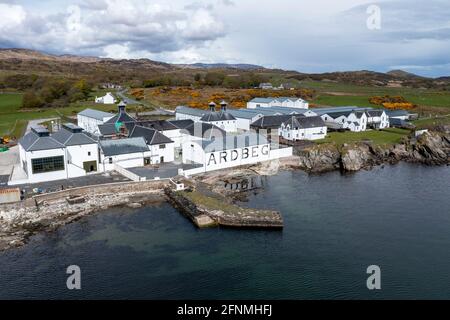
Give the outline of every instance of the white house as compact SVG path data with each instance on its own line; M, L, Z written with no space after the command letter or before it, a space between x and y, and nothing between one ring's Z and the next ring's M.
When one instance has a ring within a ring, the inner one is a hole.
M259 86L259 88L265 90L269 90L273 89L273 87L272 83L260 83Z
M316 140L325 138L327 133L327 128L324 122L320 116L306 117L302 115L277 115L273 116L265 116L252 123L251 128L255 130L259 133L265 133L269 138L275 134L287 140L293 141L300 140Z
M115 97L113 96L111 92L107 92L105 96L100 97L96 97L95 99L95 103L102 104L114 104L116 101Z
M383 110L367 110L366 112L368 119L367 118L368 126L374 129L381 129L388 128L390 123L389 122L389 118L385 111Z
M367 115L365 111L343 111L341 112L329 112L321 115L328 128L333 129L342 129L349 130L353 132L357 132L366 131L368 123L368 119Z
M129 135L130 138L134 138L143 137L150 150L150 162L145 164L158 164L162 163L173 162L174 160L175 153L174 149L175 143L170 139L161 133L154 129L137 125L135 125Z
M313 140L324 139L327 134L327 128L325 123L320 116L308 117L300 117L292 116L289 120L282 123L279 129L279 135L285 139L290 141L305 140Z
M97 110L90 109L88 108L78 113L77 118L77 123L79 127L90 133L97 135L99 134L99 130L98 126L105 123L114 116L113 114Z
M20 168L24 172L26 179L22 181L10 181L10 184L25 183L34 183L58 180L84 176L88 174L97 172L98 151L97 142L82 132L83 129L72 124L64 124L60 131L50 135L48 130L42 127L35 127L19 141Z
M300 98L294 97L278 97L276 98L255 98L247 103L247 108L252 109L260 107L264 108L279 107L285 107L305 109L309 109L309 103L304 100Z
M101 140L99 143L99 166L101 171L110 171L115 170L115 166L117 165L124 168L140 167L151 164L151 151L143 137L139 137L135 138L129 138L113 140Z

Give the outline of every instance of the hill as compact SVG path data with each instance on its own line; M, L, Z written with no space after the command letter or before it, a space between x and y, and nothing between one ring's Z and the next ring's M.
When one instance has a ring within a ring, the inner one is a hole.
M299 72L265 68L261 66L249 64L230 64L220 63L208 64L204 63L186 64L172 64L145 59L117 59L71 55L55 55L27 49L0 49L0 74L7 76L13 74L19 74L60 77L71 79L77 79L84 78L95 83L104 82L118 82L125 85L142 86L145 80L158 85L184 85L193 84L197 81L194 76L200 73L203 77L209 73L214 72L224 74L218 78L229 77L227 83L235 86L243 82L252 84L257 81L266 82L273 82L277 85L295 80L300 81L314 81L344 83L366 86L385 87L401 87L447 89L450 83L450 77L443 77L436 79L422 77L400 70L394 70L384 73L365 70L306 74ZM251 78L251 81L245 80L236 82L232 77ZM220 81L213 81L208 85L219 85ZM166 81L170 78L176 81Z

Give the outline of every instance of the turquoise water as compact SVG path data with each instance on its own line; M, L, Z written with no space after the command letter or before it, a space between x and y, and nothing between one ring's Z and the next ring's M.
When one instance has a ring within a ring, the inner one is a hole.
M401 164L343 176L335 172L311 177L302 172L283 172L265 180L265 189L249 196L248 206L281 210L285 221L285 229L280 231L215 229L198 230L185 218L167 204L134 210L116 209L98 214L66 226L53 233L36 236L25 247L0 254L0 298L74 298L201 299L305 299L328 298L338 299L429 298L450 298L450 167L426 167ZM370 292L366 287L366 267L374 264L380 266L382 290ZM77 291L66 290L66 267L74 264L80 266L82 290Z

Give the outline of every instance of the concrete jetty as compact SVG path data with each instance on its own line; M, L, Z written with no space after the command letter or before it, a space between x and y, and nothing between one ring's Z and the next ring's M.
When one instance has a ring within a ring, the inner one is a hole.
M200 228L221 226L241 228L270 228L279 229L283 228L283 220L281 215L278 211L243 208L231 203L224 197L218 194L212 192L206 193L193 189L181 191L175 191L170 188L165 188L165 192L171 204L181 212L191 219L194 224Z

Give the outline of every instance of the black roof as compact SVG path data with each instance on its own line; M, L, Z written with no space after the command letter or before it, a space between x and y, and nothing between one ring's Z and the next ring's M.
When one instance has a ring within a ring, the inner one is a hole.
M114 123L106 123L108 124L98 125L98 126L100 133L103 136L115 135L117 132L116 133L116 128Z
M143 137L136 137L138 138L133 138L113 140L103 140L98 143L102 151L105 156L111 156L123 154L137 153L149 151L149 149Z
M65 145L61 143L52 137L48 136L39 136L36 132L32 131L23 136L19 141L19 144L23 147L25 151L30 151L49 150L54 149L65 148Z
M72 126L64 125L59 131L52 134L51 137L53 138L62 144L66 146L83 145L90 144L94 144L97 142L82 132L82 129L76 126ZM68 128L74 128L72 130Z
M218 121L229 121L236 120L236 119L232 114L225 111L222 111L218 112L209 112L202 116L200 120L201 121L209 122Z
M136 124L137 125L148 128L154 129L158 131L176 130L178 129L175 125L168 121L164 120L151 120L147 121L137 121Z
M113 124L117 122L125 123L130 122L136 122L136 120L127 113L124 111L117 114L106 122L106 124Z
M282 125L281 124L287 121L294 116L291 115L276 115L272 116L264 116L260 118L251 124L252 127L261 128L278 128Z
M185 119L187 120L171 120L167 121L169 122L173 125L179 129L184 129L193 124L194 122L194 121L190 119Z
M366 112L369 116L374 117L380 117L383 113L385 111L381 110L367 110Z
M226 131L214 125L208 123L198 122L194 122L189 126L185 128L182 132L186 133L192 136L194 136L205 139L211 139L211 137L224 136L226 135Z
M129 135L130 138L143 137L148 145L155 145L173 143L173 141L164 135L154 129L144 127L137 125L135 125L131 133Z
M254 128L267 128L265 129L274 128L279 128L282 124L286 125L290 124L291 128L307 128L322 127L326 125L320 116L306 117L302 115L278 115L276 116L265 116L252 123L251 126Z

